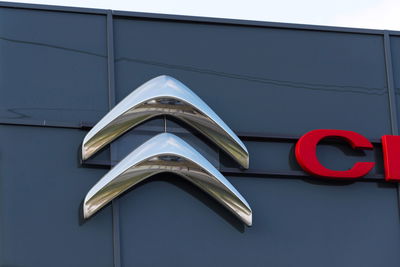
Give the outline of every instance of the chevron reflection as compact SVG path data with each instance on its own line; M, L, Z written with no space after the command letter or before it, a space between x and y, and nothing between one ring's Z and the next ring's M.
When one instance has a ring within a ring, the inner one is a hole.
M249 157L248 152L245 146L237 136L218 116L211 108L186 86L177 80L171 77L163 75L152 79L135 90L125 98L98 122L84 138L82 146L82 159L86 160L124 133L143 122L160 115L169 115L183 121L197 130L213 142L244 168L249 168Z
M132 152L121 161L104 176L98 182L86 195L83 205L83 212L85 219L91 216L115 198L130 188L156 174L166 172L174 173L194 184L208 194L227 208L243 222L250 227L252 223L252 211L248 203L226 178L209 162L199 153L192 147L180 138L170 133L161 133L147 141Z

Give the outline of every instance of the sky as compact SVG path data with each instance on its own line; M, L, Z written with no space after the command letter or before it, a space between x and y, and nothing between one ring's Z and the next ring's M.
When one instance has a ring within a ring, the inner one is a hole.
M292 23L335 26L376 29L400 30L400 0L303 0L299 1L293 0L202 0L195 1L191 0L116 0L30 0L25 0L21 1L16 0L7 2L16 2L68 6L84 7L119 10L171 14L238 19Z

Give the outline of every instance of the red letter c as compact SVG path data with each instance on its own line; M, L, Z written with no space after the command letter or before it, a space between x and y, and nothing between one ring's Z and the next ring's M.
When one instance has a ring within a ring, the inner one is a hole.
M317 157L316 152L317 145L322 139L329 138L336 138L343 139L351 145L355 149L372 149L373 147L367 138L355 132L342 130L326 130L322 129L320 130L314 130L307 133L300 138L296 145L295 152L296 159L301 167L307 172L313 175L325 178L341 178L348 179L359 178L365 175L373 168L375 163L371 162L357 162L351 169L344 171L337 171L326 168L320 163Z

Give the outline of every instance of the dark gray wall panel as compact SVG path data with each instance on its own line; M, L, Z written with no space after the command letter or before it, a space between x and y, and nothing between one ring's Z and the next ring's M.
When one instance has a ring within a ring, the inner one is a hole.
M80 205L87 192L107 170L100 169L80 168L77 159L77 151L85 132L74 130L12 126L0 126L0 161L0 254L0 266L22 266L26 267L53 266L63 266L67 267L76 266L112 266L112 237L111 214L110 207L103 210L95 217L80 226L79 215Z
M352 182L335 182L294 176L279 178L269 176L249 177L227 177L248 201L254 212L253 227L245 227L223 207L191 184L172 174L159 175L123 194L119 202L119 217L107 206L82 225L79 220L80 205L86 193L108 170L92 168L100 162L110 163L110 158L120 160L147 139L164 130L163 118L156 118L139 126L114 142L111 156L109 147L92 158L92 165L80 166L78 152L85 131L40 127L0 126L0 193L0 266L113 266L113 256L117 263L120 248L123 266L345 266L400 266L400 232L397 185L372 181ZM259 133L263 135L298 136L311 129L326 128L353 130L376 140L391 131L383 40L383 34L354 33L247 26L135 17L114 17L116 94L117 102L138 86L157 75L168 74L184 82L204 100L234 131ZM75 126L83 122L94 123L108 111L108 82L112 83L112 70L108 81L107 64L107 34L105 10L101 15L9 8L0 8L0 123L25 123L71 125ZM245 142L250 152L250 168L283 171L301 171L293 158L294 139L278 142L257 139ZM329 143L319 147L318 155L325 166L335 169L346 169L357 160L376 160L378 166L370 175L383 175L380 144L374 152L356 153L347 146ZM184 138L217 167L234 168L238 167L211 143L182 124L168 118L167 130ZM396 95L400 96L400 37L391 37ZM112 218L121 223L112 225Z
M242 131L294 135L300 135L309 130L320 128L329 128L354 130L371 138L379 138L390 131L383 44L383 36L376 35L354 34L236 26L219 24L173 22L161 20L129 19L115 19L115 40L117 100L120 100L135 88L149 79L162 74L168 74L182 81L192 89L204 100L236 131Z
M398 36L391 36L390 39L390 43L392 55L393 78L394 80L395 92L397 103L400 103L400 37ZM398 118L400 118L400 106L396 106Z
M213 200L188 183L182 182L181 178L166 174L135 188L123 196L120 202L122 250L123 266L307 266L342 267L365 266L400 266L400 255L397 250L400 246L396 185L363 182L351 183L324 183L315 181L242 177L238 178L228 178L250 203L254 214L252 228L244 228L240 222Z
M105 16L56 12L1 8L0 16L0 120L15 121L42 121L48 124L54 122L64 122L78 124L82 121L87 122L96 122L107 110L108 97L107 84L106 33L106 21Z

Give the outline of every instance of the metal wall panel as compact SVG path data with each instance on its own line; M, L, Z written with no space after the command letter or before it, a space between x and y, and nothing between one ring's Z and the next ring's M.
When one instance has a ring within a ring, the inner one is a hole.
M100 214L82 224L79 215L82 200L90 188L106 171L102 169L81 168L77 159L78 147L85 133L84 131L38 127L0 126L0 159L0 217L0 266L112 266L112 238L111 211L108 207Z
M390 39L391 50L392 54L393 75L395 90L395 92L397 103L400 103L400 37L396 36L392 36ZM400 118L400 106L396 106L397 110L398 118Z
M328 128L354 130L370 138L377 138L390 132L389 115L383 43L383 37L378 35L355 34L237 26L207 23L193 23L174 21L118 18L114 22L117 99L120 100L132 90L149 79L162 74L168 74L180 80L193 90L219 114L233 130L240 132L252 132L298 136L310 130L318 128Z
M0 8L0 120L17 123L32 122L38 122L42 124L63 123L78 125L82 122L95 122L103 116L107 110L108 93L107 89L106 16L18 9Z
M0 14L0 125L0 214L0 266L265 266L400 266L400 228L397 184L377 182L383 175L379 137L393 133L393 108L388 104L397 102L388 94L389 76L393 74L397 97L399 93L399 38L380 31L339 29L211 19L138 14L108 11L41 7L36 10L2 7ZM134 89L149 79L162 74L170 75L182 81L196 93L236 132L246 132L253 136L277 136L279 139L247 138L245 142L250 152L250 171L260 169L285 174L281 176L243 174L236 165L213 145L187 126L171 118L167 118L166 129L187 141L218 168L236 173L227 177L249 202L254 212L253 227L247 228L215 201L192 185L171 174L159 175L125 193L115 202L84 223L79 220L80 203L86 193L113 164L149 138L164 130L164 118L156 118L141 125L120 138L83 166L78 161L78 150L86 131L77 130L82 124L91 126L116 103ZM356 160L377 160L377 168L362 182L321 181L303 174L293 157L294 137L317 128L354 130L373 140L376 148L374 152L356 153L343 144L329 143L319 146L318 154L324 165L335 169L346 169ZM8 126L4 124L34 124L42 127ZM389 67L388 58L393 61L393 70ZM71 129L55 129L49 127L62 127ZM93 168L98 163L102 168Z
M375 140L391 131L383 35L356 34L239 26L207 23L196 23L136 18L116 18L114 22L116 94L118 101L147 80L161 74L168 74L182 81L200 96L234 131L286 136L299 136L309 130L321 128L353 130ZM388 266L398 266L400 259L396 254L400 246L397 194L397 185L371 182L348 183L344 182L324 182L313 179L292 176L293 181L285 178L243 176L230 179L254 209L254 225L246 229L234 218L208 197L177 177L169 175L160 175L151 182L133 189L122 197L120 203L121 248L123 266L152 266L157 265L180 266L241 266L245 265L256 266L376 266L383 262ZM250 152L250 168L273 168L277 171L300 170L293 157L294 142L258 142L247 141ZM333 169L346 169L356 160L378 160L375 174L382 175L381 152L378 145L376 152L354 153L345 145L325 144L318 152L323 163ZM235 166L224 155L205 153L217 162L220 156L224 167ZM126 147L126 143L134 144L135 134L125 136L123 145L116 142L116 147ZM182 132L177 125L168 121L167 131ZM375 246L383 243L388 246L388 252ZM214 145L197 143L194 147L204 150L203 146ZM161 119L158 130L162 131Z
M179 178L168 175L161 175L152 181L135 188L122 197L120 202L121 226L121 246L123 266L311 266L342 267L363 266L398 266L400 259L398 251L400 246L400 235L396 189L395 185L365 182L347 183L320 182L311 180L273 178L227 177L242 194L253 208L253 227L246 228L228 212L192 185L184 182Z

